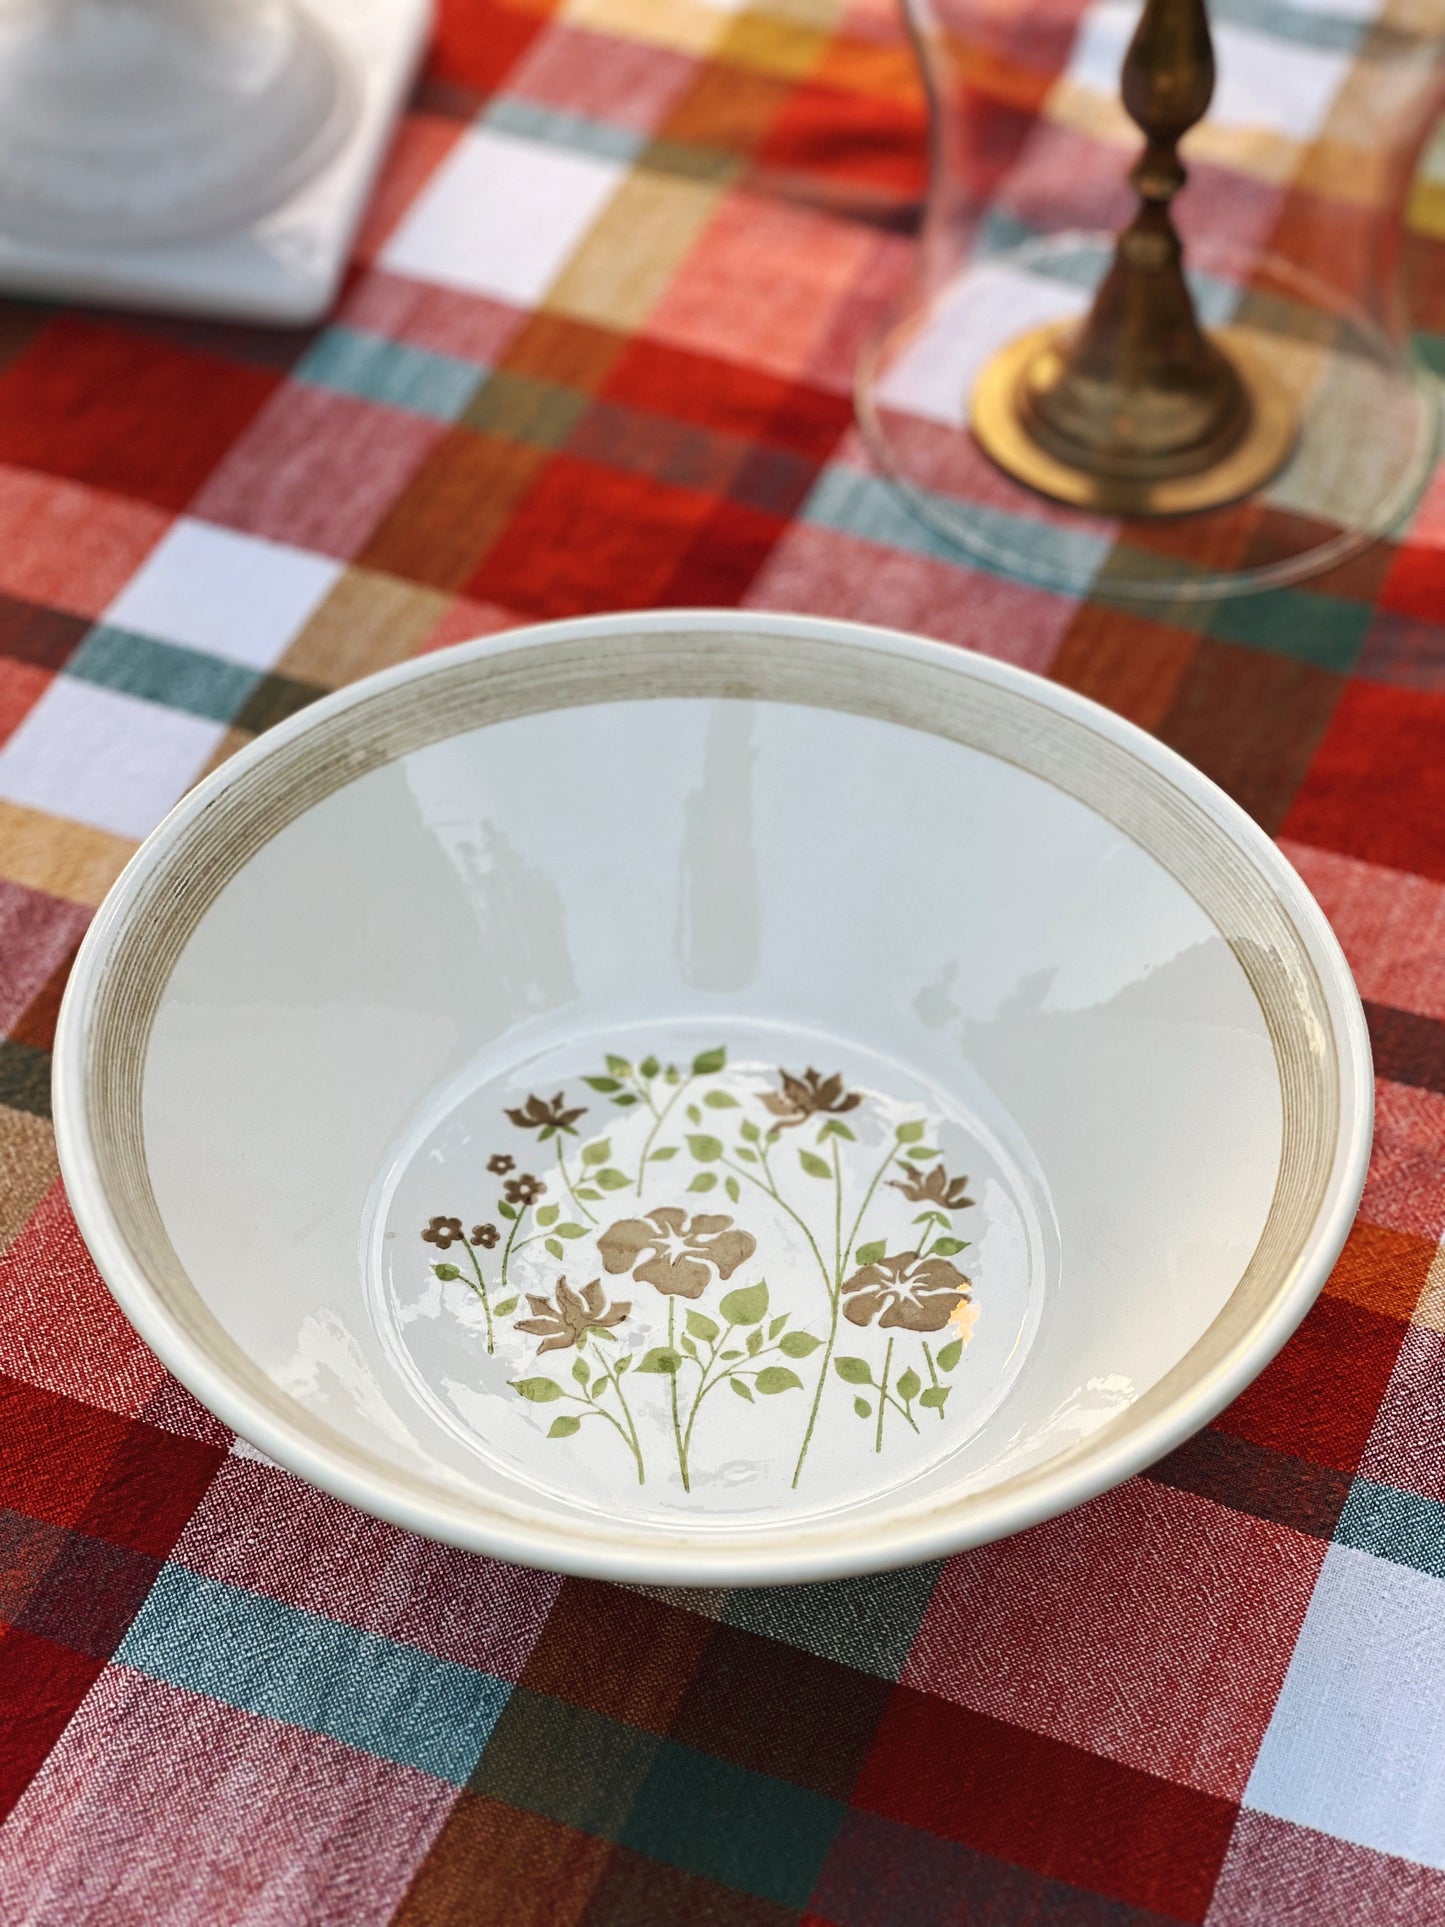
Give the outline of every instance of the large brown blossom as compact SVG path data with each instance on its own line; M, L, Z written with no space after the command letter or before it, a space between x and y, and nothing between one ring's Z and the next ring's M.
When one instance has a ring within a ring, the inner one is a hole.
M560 1132L572 1134L575 1121L585 1114L585 1107L566 1108L564 1092L560 1091L549 1101L530 1094L521 1108L506 1108L505 1115L518 1129L539 1131L539 1141L545 1141Z
M958 1211L972 1206L974 1201L967 1193L968 1178L964 1177L950 1178L940 1162L924 1172L903 1165L904 1177L900 1180L892 1180L889 1187L899 1190L909 1201L932 1204L950 1212Z
M880 1327L932 1333L944 1329L971 1286L969 1279L944 1257L920 1258L918 1251L908 1251L867 1264L842 1284L845 1316L855 1325L866 1326L876 1318Z
M453 1242L463 1241L464 1235L461 1220L455 1217L434 1216L421 1234L423 1240L434 1245L440 1250L447 1250Z
M504 1198L508 1203L521 1207L529 1207L546 1192L546 1184L534 1175L524 1172L514 1179L509 1179L503 1186Z
M697 1299L707 1287L714 1273L724 1281L755 1253L756 1239L749 1233L733 1226L730 1216L701 1213L689 1222L684 1211L676 1207L658 1207L645 1217L621 1220L599 1236L598 1247L609 1275L627 1272L666 1295ZM638 1263L644 1251L651 1254Z
M539 1354L572 1347L580 1343L587 1331L611 1328L621 1324L631 1312L631 1302L620 1302L608 1307L599 1279L593 1279L579 1294L564 1278L559 1278L554 1303L541 1296L527 1294L533 1317L516 1321L515 1329L544 1338L538 1349Z
M802 1123L812 1116L820 1114L839 1115L857 1108L861 1101L861 1093L846 1091L842 1075L836 1073L826 1078L810 1066L801 1077L779 1069L783 1091L763 1093L762 1102L783 1128Z

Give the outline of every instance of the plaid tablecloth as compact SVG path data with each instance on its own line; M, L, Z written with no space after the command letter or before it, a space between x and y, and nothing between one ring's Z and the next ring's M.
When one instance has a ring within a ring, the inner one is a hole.
M331 325L288 334L0 306L0 1794L0 1919L9 1927L492 1927L1146 1927L1322 1927L1445 1922L1445 574L1445 484L1434 487L1402 541L1308 587L1165 622L994 580L909 534L886 492L839 486L865 468L847 394L858 342L901 284L921 179L923 118L916 78L887 0L453 0ZM410 1538L310 1489L229 1436L166 1375L111 1305L66 1209L48 1121L49 1053L58 998L85 922L137 841L202 770L321 691L412 653L528 618L666 601L827 611L914 628L1039 669L1127 713L1200 764L1275 833L1333 918L1368 1004L1379 1074L1377 1150L1360 1220L1317 1308L1275 1364L1209 1431L1132 1484L1053 1524L938 1566L779 1593L652 1594L511 1569ZM1411 276L1426 353L1445 339L1444 157L1417 191ZM1238 0L1228 11L1279 62L1349 57L1284 0Z

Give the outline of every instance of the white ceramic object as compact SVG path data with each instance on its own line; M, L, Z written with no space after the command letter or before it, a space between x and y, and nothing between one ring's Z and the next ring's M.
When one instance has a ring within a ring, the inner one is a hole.
M430 0L0 0L0 288L243 319L300 324L318 319L333 301L352 236L430 25Z
M57 1039L56 1118L64 1174L83 1233L127 1316L194 1393L267 1454L356 1503L426 1534L525 1562L622 1579L719 1585L812 1579L920 1560L1020 1528L1091 1496L1167 1451L1214 1414L1266 1363L1312 1302L1347 1232L1364 1180L1372 1123L1369 1044L1349 972L1316 904L1264 835L1199 773L1124 721L1024 672L928 642L842 624L756 614L679 612L559 623L424 658L336 694L255 743L191 793L144 846L98 914L73 972Z

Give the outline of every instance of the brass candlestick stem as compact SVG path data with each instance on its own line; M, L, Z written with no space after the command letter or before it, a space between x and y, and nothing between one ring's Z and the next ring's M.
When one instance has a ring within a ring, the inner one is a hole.
M1214 58L1204 0L1147 0L1123 64L1122 101L1147 142L1129 177L1139 196L1139 211L1119 236L1112 264L1084 321L1034 329L1005 346L983 367L972 396L971 426L984 451L1004 470L1033 489L1065 503L1115 515L1169 515L1218 506L1256 490L1283 465L1294 445L1298 426L1293 402L1259 355L1233 330L1215 337L1201 329L1183 271L1181 245L1170 206L1186 178L1178 143L1208 109L1214 85Z

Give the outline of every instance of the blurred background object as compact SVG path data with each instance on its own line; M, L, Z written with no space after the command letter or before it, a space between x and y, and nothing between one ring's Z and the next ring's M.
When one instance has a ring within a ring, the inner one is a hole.
M872 451L926 521L989 565L1062 590L1088 587L1109 548L1107 593L1128 600L1189 602L1291 582L1335 565L1399 523L1416 501L1436 452L1437 394L1412 364L1398 272L1405 197L1441 98L1440 9L1402 5L1373 20L1352 9L1215 10L1216 85L1208 115L1184 140L1190 183L1174 204L1196 306L1207 326L1223 329L1292 398L1300 423L1293 455L1253 498L1168 521L1069 515L993 468L965 427L980 370L1023 330L1083 315L1113 256L1113 234L1134 212L1128 173L1141 139L1120 98L1120 74L1139 12L1122 0L904 0L930 99L932 179L916 274L909 293L859 367L859 413Z
M0 8L0 288L292 323L319 318L332 301L357 221L424 41L429 0L7 0Z

